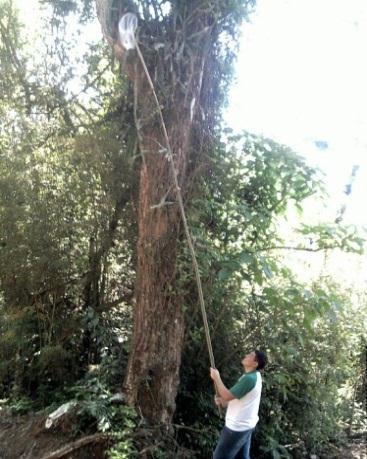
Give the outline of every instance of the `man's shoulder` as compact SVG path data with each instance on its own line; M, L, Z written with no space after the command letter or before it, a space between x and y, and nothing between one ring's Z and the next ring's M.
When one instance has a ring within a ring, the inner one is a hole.
M253 371L255 372L245 373L243 374L238 381L238 383L247 387L248 388L256 388L254 387L260 384L261 385L262 384L262 380L261 373L258 371Z
M250 382L255 382L259 379L261 379L261 376L259 372L258 371L254 371L249 373L244 373L241 377L240 379L243 379Z
M257 373L259 372L253 372L251 373L244 373L239 379L235 385L230 388L230 391L233 396L238 399L241 398L253 389L254 389L258 380L258 376Z

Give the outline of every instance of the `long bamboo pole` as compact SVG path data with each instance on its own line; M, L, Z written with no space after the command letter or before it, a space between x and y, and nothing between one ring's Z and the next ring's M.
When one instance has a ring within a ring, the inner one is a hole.
M183 204L181 189L178 182L177 172L174 165L174 160L171 146L161 108L157 95L143 56L137 42L136 43L136 49L154 98L157 108L166 144L167 154L168 160L170 164L177 198L178 200L181 216L187 241L192 259L197 286L201 311L204 327L211 368L216 368L215 363L206 311L199 268L195 251L191 234L189 228ZM214 382L215 392L217 396L219 395L217 386ZM219 414L222 415L220 406L218 406Z

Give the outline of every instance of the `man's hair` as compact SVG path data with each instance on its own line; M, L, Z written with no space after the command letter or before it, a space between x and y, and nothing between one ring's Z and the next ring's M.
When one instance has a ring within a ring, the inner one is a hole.
M255 352L256 360L258 364L257 368L258 370L262 370L265 366L267 363L267 357L265 353L261 351L256 349L254 352Z

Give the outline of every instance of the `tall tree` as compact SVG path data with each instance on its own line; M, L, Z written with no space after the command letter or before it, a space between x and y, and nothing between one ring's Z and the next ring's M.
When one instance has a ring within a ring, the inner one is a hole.
M165 142L152 92L136 52L124 49L118 38L117 27L120 17L127 12L137 13L139 17L139 42L158 95L174 156L174 165L178 174L179 185L184 196L188 188L189 177L194 167L200 163L204 151L209 145L219 119L224 90L231 74L230 64L233 56L231 45L238 25L245 15L251 2L236 0L230 2L201 0L189 1L127 1L97 0L97 9L102 28L122 66L132 83L135 96L135 118L141 158L138 206L138 237L133 334L129 361L124 387L128 402L139 407L148 420L155 423L169 423L174 412L185 325L183 306L183 293L174 288L180 273L177 268L178 243L182 237L181 221L169 164L165 152Z

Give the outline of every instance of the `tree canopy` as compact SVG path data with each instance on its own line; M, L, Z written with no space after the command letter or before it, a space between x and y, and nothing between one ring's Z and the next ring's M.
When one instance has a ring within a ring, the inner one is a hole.
M17 412L49 408L70 400L78 400L87 421L79 429L119 433L110 458L131 457L148 448L148 457L209 457L222 422L212 402L212 388L208 375L209 363L190 256L183 234L170 177L155 114L151 114L151 96L137 68L133 54L120 58L104 39L85 46L84 55L77 52L85 28L96 21L95 5L91 0L42 1L42 41L28 44L13 0L0 0L0 95L0 396ZM301 212L306 202L325 200L321 175L289 147L250 133L234 134L223 126L221 113L231 79L238 27L254 6L250 1L191 1L98 1L108 13L102 26L114 42L118 18L128 9L140 15L139 41L155 84L173 146L190 227L198 258L217 365L228 384L237 379L243 352L258 347L268 352L270 362L264 377L265 386L254 450L258 458L332 457L332 445L338 445L349 431L363 431L363 417L367 303L364 288L355 284L351 290L330 275L327 258L338 252L357 264L364 252L364 242L358 229L335 221L305 221ZM305 280L293 271L288 259L293 253L324 256L324 273ZM121 405L113 404L113 395L124 387L131 371L141 390ZM159 431L150 421L155 415L172 430ZM163 321L148 323L147 311ZM153 350L138 348L144 337ZM139 428L146 433L140 437L132 432ZM143 308L154 303L157 309ZM280 229L287 223L287 234Z

